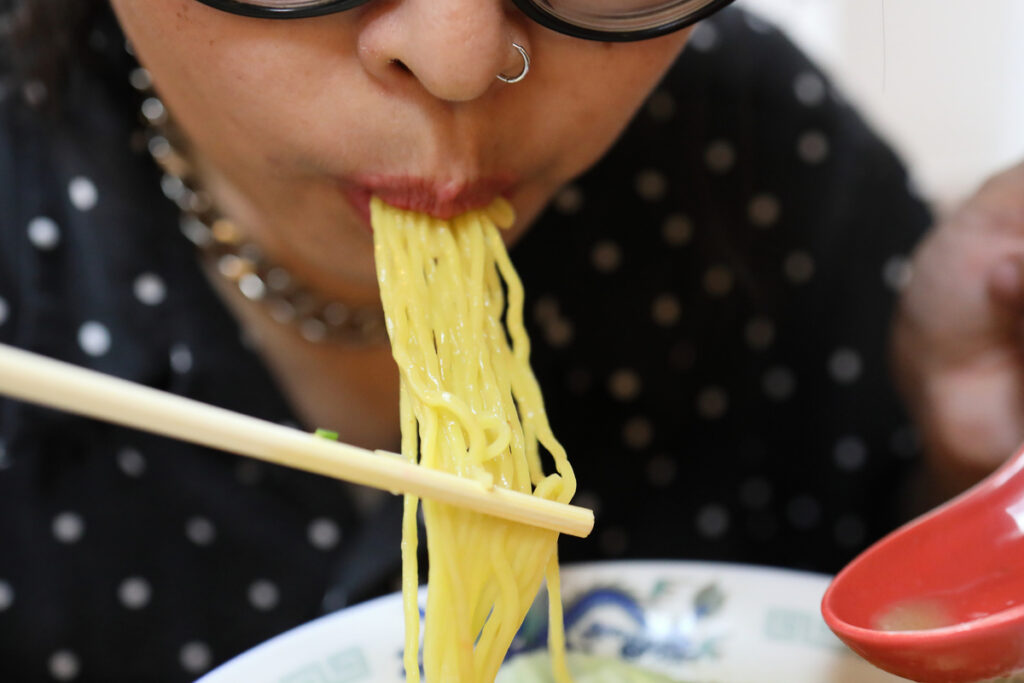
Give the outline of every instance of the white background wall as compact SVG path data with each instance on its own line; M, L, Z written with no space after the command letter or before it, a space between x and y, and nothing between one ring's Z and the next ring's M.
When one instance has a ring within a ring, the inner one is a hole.
M831 74L841 89L904 155L925 193L941 205L948 205L971 191L986 175L1024 158L1024 0L743 0L739 3L778 23Z

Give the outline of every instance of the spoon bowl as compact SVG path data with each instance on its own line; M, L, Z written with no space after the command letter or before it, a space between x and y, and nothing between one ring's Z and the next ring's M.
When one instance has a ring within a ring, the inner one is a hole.
M912 680L931 683L971 683L1024 673L1024 451L1019 451L1009 462L970 490L890 534L860 555L837 575L823 597L822 612L827 625L852 649L879 668Z

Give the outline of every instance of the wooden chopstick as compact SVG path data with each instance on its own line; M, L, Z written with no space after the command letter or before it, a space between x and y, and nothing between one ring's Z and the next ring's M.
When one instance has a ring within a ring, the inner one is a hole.
M406 493L463 507L486 514L579 537L588 536L593 526L593 511L497 487L486 488L482 483L412 464L400 455L386 451L370 451L196 401L15 348L0 343L0 393L18 399L290 467L389 491L394 494Z

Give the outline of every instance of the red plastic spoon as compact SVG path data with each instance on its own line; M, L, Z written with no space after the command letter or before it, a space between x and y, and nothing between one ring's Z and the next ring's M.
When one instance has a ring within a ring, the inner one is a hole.
M855 559L835 578L822 599L822 613L829 627L858 654L877 666L899 676L926 683L971 683L1018 674L1024 682L1024 451L1019 452L1002 467L972 489L890 534Z

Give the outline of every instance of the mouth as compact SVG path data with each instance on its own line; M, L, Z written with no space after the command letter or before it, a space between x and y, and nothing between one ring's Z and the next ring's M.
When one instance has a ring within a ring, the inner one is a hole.
M509 194L515 181L509 176L492 176L471 181L461 180L437 181L416 177L379 175L358 177L355 181L341 182L341 189L368 226L370 225L370 198L375 195L388 204L397 208L424 213L440 219L447 220L471 210L485 207L492 203L495 198Z

